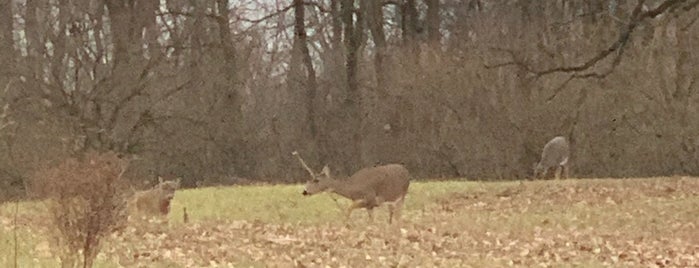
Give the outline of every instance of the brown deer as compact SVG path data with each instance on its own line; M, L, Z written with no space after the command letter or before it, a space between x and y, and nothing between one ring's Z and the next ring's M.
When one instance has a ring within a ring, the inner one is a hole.
M345 219L349 220L351 214L354 209L361 208L365 208L369 216L370 220L373 220L373 208L377 207L386 202L389 212L389 224L391 224L394 217L399 220L404 201L409 187L409 172L403 165L397 164L391 164L361 169L348 178L341 180L336 179L331 176L328 166L324 167L320 174L316 174L306 164L295 150L292 154L298 158L302 166L311 174L311 179L306 184L302 194L307 196L322 192L331 192L352 200L352 203L347 210Z
M175 191L179 188L181 179L164 181L162 177L158 177L159 183L150 190L136 192L128 204L130 209L131 213L139 213L151 216L156 215L165 216L169 213L171 201L174 197Z
M541 178L547 176L551 168L555 168L555 178L558 179L562 174L564 178L567 178L569 174L569 145L565 137L561 136L555 137L546 144L543 149L540 162L537 163L534 169L534 174L536 178Z

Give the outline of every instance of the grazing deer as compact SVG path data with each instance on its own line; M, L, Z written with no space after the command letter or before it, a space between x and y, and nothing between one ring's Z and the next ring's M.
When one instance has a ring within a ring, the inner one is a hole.
M292 154L298 158L304 168L308 171L311 176L311 180L307 182L303 191L302 195L311 195L322 192L331 192L352 200L352 203L347 210L345 219L349 220L351 214L354 209L361 208L366 208L370 220L373 220L373 208L377 207L386 202L389 212L389 224L391 224L394 216L399 221L404 200L409 187L409 172L403 165L397 164L393 164L361 169L347 179L343 180L334 179L330 174L328 166L324 167L320 174L316 174L306 164L295 150Z
M169 213L171 200L174 198L175 192L179 187L181 179L179 178L173 181L163 181L162 177L159 177L159 183L150 190L142 191L135 193L129 203L130 210L131 212L142 213L148 215L154 215L165 216Z
M555 178L558 179L563 172L563 178L567 178L569 174L569 145L566 139L560 135L552 139L544 146L540 162L537 163L534 169L534 174L536 178L546 177L550 172L550 168L555 168Z

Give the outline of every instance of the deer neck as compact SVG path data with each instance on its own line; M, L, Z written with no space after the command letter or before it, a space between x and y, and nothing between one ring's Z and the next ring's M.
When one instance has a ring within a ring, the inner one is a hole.
M353 195L353 192L348 181L349 180L340 180L332 178L328 180L328 184L329 186L328 191L351 199Z

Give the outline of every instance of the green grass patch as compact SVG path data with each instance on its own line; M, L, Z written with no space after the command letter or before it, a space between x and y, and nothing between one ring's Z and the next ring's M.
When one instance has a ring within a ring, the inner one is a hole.
M349 200L331 193L321 193L311 196L302 196L303 185L261 185L251 186L211 187L178 191L173 201L170 218L172 222L181 223L183 219L183 208L186 207L190 221L233 221L237 220L258 221L269 223L313 224L344 221L344 215L341 210L350 204ZM458 192L467 192L477 190L484 190L486 183L476 182L443 181L439 182L412 182L405 204L405 211L415 211L423 209L427 205L431 205L434 199L449 193ZM493 188L499 188L515 184L511 182L496 183ZM354 211L352 217L361 218L358 214L365 215L364 211ZM377 208L378 213L386 213L384 208Z

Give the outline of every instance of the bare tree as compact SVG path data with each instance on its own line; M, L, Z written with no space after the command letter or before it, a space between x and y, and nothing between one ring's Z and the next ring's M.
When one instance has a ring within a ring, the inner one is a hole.
M440 0L425 0L425 4L427 5L426 20L428 39L432 44L431 45L435 47L439 47L440 40L441 36L440 29L440 14L439 16L440 8Z
M377 91L383 94L385 99L386 91L386 77L388 64L386 64L387 50L387 44L384 29L384 18L381 3L377 1L363 0L362 3L362 9L365 10L367 22L375 48L374 55L374 66L376 78Z
M344 118L347 123L345 138L350 143L346 148L347 163L350 163L345 167L349 170L357 169L362 161L361 156L360 141L361 143L362 108L361 95L358 80L358 65L361 42L364 29L361 17L355 17L355 9L355 0L341 0L340 7L341 19L343 27L343 37L345 49L346 84L347 92L342 108L345 114Z
M568 137L576 176L619 176L699 173L699 165L689 160L698 157L697 93L697 59L692 52L697 41L697 0L623 1L537 1L423 0L380 1L354 0L238 2L158 1L145 3L129 1L64 1L28 0L2 3L0 18L0 84L4 123L17 122L2 128L0 170L16 185L38 163L62 158L92 149L140 155L130 167L143 178L169 173L182 177L185 188L203 177L230 181L239 176L298 179L304 171L292 165L287 152L300 147L346 174L368 164L402 162L418 176L459 176L512 179L528 176L541 144L554 134ZM643 156L648 165L629 163L630 155ZM256 10L239 5L255 4Z
M295 36L294 43L295 51L298 51L301 55L307 78L306 83L305 95L306 99L307 119L311 135L315 140L318 137L315 107L315 103L317 87L316 75L311 56L307 44L307 38L305 24L305 9L304 2L300 0L294 0L294 11L295 9L294 28Z

